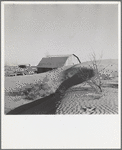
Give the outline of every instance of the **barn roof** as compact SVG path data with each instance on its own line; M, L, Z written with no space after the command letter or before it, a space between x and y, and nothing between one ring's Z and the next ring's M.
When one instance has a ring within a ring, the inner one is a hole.
M42 67L47 68L56 68L64 66L65 63L69 56L70 58L71 55L75 55L73 56L78 57L76 55L72 54L68 55L60 55L50 56L43 58L42 59L37 66L37 67L41 67L44 68Z
M62 67L65 63L68 58L69 57L48 57L46 58L42 58L42 59L38 65L38 67L51 68L55 68Z

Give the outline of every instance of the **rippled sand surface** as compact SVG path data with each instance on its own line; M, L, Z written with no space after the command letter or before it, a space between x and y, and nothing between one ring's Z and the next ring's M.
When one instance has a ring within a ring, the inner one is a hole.
M60 102L60 103L56 111L56 114L118 114L118 89L116 88L103 88L103 93L101 94L94 93L92 89L90 87L89 89L80 87L76 87L74 88L70 88L66 93Z
M77 85L72 87L67 90L66 90L61 87L58 92L60 93L55 94L51 94L51 95L41 99L39 99L29 104L26 104L17 108L9 113L10 114L46 114L50 115L55 114L59 115L72 114L85 114L89 115L102 114L118 114L118 89L117 84L113 83L115 84L107 84L102 87L102 93L96 93L93 88L87 85L88 86L85 86L82 84Z

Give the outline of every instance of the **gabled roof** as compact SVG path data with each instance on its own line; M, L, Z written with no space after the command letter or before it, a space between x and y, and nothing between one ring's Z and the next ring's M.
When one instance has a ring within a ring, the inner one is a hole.
M64 66L66 61L68 58L69 57L73 55L76 57L77 57L77 56L73 54L68 54L70 55L56 55L50 56L43 58L42 59L38 65L37 66L37 67L41 67L44 68L42 67L47 68L56 68Z

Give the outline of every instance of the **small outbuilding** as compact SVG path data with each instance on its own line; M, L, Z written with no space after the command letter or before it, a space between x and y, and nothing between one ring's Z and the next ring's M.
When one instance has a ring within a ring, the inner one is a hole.
M78 64L82 62L80 60L75 54L71 54L69 55L62 55L50 56L42 58L42 59L37 66L37 73L41 73L49 71L55 69L65 66Z

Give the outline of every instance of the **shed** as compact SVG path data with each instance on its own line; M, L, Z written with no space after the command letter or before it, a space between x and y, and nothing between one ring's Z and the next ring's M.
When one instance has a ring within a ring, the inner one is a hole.
M81 63L79 58L74 54L69 54L71 55L62 55L50 56L42 58L42 59L37 66L37 73L41 73L55 69L65 66L78 64Z

